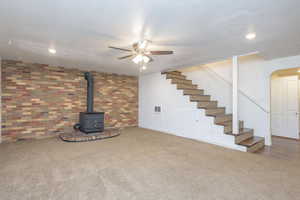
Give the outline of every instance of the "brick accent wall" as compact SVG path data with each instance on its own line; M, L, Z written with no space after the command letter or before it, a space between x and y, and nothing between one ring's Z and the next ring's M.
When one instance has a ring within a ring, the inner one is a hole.
M20 61L2 60L2 142L15 141L25 139L34 139L47 137L56 135L59 133L72 130L73 125L78 122L78 118L79 112L86 110L86 81L83 75L83 71L78 70L32 63L25 63ZM105 111L105 127L120 127L137 126L138 110L138 78L133 76L120 75L96 72L92 72L94 76L94 111Z

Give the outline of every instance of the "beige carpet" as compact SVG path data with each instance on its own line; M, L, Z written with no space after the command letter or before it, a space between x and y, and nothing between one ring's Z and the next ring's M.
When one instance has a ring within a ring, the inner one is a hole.
M124 200L167 200L171 199L182 200L208 200L213 199L244 200L248 199L255 200L261 200L265 199L276 200L300 199L300 155L292 159L273 158L265 155L245 153L219 147L187 139L138 128L124 129L123 135L110 139L84 143L66 143L56 138L34 141L26 141L0 145L0 200L33 200L37 199L46 200L50 199L89 200L96 199L113 200L117 199Z

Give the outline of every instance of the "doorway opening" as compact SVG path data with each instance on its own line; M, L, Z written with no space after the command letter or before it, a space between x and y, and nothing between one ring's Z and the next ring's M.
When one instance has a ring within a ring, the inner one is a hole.
M271 76L271 131L272 137L277 137L289 139L299 140L300 136L299 132L300 122L299 112L300 106L299 94L300 94L299 88L300 82L300 68L293 68L291 69L279 70L274 72Z

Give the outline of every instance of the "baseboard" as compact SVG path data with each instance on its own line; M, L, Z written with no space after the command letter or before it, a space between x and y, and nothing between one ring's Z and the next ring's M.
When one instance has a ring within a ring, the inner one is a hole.
M153 129L146 127L139 126L139 128L141 128L153 131L159 132L165 134L167 134L184 138L189 139L190 139L202 142L209 144L215 145L221 147L222 147L239 151L246 152L247 150L247 148L239 145L235 145L233 146L221 143L215 142L211 140L207 140L199 138L184 137L184 136L169 132L160 130Z
M281 136L272 136L272 137L284 139L296 141L300 141L300 139L292 138Z

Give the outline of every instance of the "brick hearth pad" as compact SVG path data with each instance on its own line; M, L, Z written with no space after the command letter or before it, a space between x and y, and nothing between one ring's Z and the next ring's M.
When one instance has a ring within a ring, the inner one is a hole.
M102 132L96 133L86 134L82 132L74 130L73 132L63 133L62 132L59 136L63 141L70 142L85 142L97 140L109 138L114 137L120 135L121 129L113 128L109 129L106 129Z

